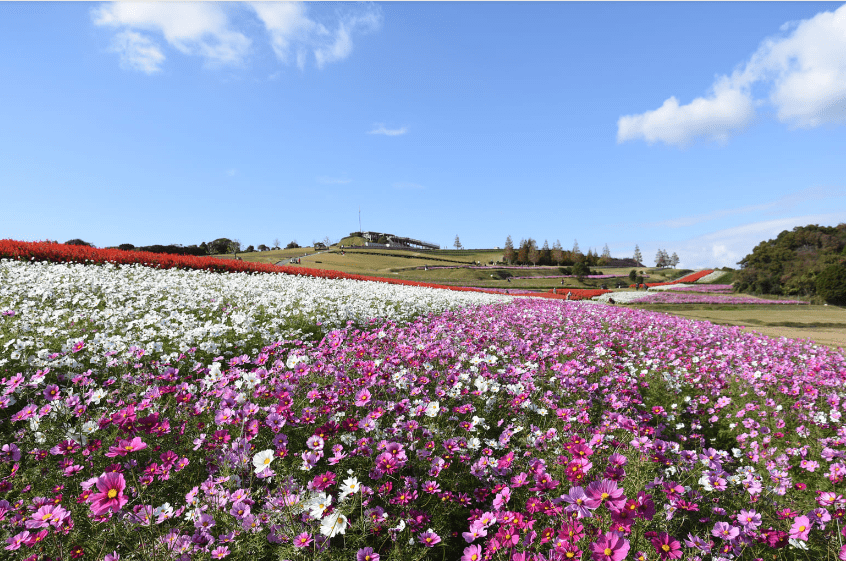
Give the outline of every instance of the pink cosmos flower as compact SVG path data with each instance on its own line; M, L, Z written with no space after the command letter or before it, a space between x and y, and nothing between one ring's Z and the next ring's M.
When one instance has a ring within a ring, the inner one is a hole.
M303 532L295 537L293 543L294 547L301 548L306 547L311 544L313 540L311 535L307 532Z
M8 545L4 548L7 550L15 550L19 549L22 544L26 544L30 536L30 532L25 530L7 539Z
M630 544L626 539L613 532L608 532L599 537L597 541L591 545L593 559L596 561L620 561L626 557L630 548Z
M806 541L809 536L809 532L812 526L809 518L805 515L796 517L790 529L789 536L791 538Z
M740 533L739 529L725 522L717 522L712 530L712 535L719 538L729 541L734 540Z
M117 512L128 502L128 498L123 495L126 484L124 477L121 473L113 472L105 474L96 480L96 486L100 492L93 494L89 497L90 507L92 511L96 516L111 511Z
M617 509L622 509L626 501L623 488L618 488L617 482L607 479L600 481L591 482L585 490L586 497L586 507L596 509L606 501L610 503Z
M120 440L117 446L111 446L105 456L108 457L124 456L131 452L145 449L148 446L142 441L140 437L135 437L131 440Z
M32 516L32 518L27 520L25 525L27 529L34 529L46 527L50 525L57 527L68 514L66 510L60 506L52 505L42 505Z
M437 544L441 542L441 538L437 534L433 532L424 532L417 537L420 543L430 548Z
M471 545L463 550L463 555L460 559L460 561L480 561L482 558L482 547L478 545Z
M229 555L230 551L227 546L220 546L211 551L211 557L214 559L220 559L224 558Z

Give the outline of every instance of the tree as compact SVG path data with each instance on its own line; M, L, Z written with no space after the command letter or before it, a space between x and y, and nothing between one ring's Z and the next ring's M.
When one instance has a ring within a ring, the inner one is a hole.
M669 261L670 265L674 268L677 266L680 260L677 254L674 252L670 258Z
M581 254L580 248L577 240L574 240L574 243L572 251L575 260L576 256L577 256Z
M590 274L589 268L586 262L583 260L578 262L573 266L572 270L572 274L574 274L579 282L582 282L585 276Z
M241 243L239 240L235 239L230 242L228 249L230 251L237 256L237 253L242 250L241 249Z
M655 261L656 263L656 267L662 268L668 266L668 258L664 249L659 249L656 255Z
M295 241L297 240L293 240L284 248L287 249L293 249L300 248L300 245Z
M611 257L610 250L607 243L604 246L603 251L599 259L598 263L601 265L607 265L611 262Z
M249 245L246 249L245 252L250 253L255 252L255 249L253 245Z
M546 239L544 242L542 249L540 251L540 256L539 261L542 265L546 265L551 264L552 261L551 250Z
M629 280L633 283L636 282L637 275L637 271L633 269L632 269L628 275Z
M556 240L553 246L551 254L552 260L555 261L559 267L564 258L564 252L559 240Z
M66 245L73 245L84 246L93 247L93 245L80 239L73 239L65 242Z
M512 264L516 256L514 249L513 240L509 234L505 243L503 259L509 264Z
M636 263L636 266L642 266L643 257L639 248L636 244L634 252L633 259Z
M324 245L327 247L328 247L331 245L331 241L329 237L330 236L325 236L323 240Z
M457 250L459 250L463 248L458 235L456 235L454 242L454 248Z
M279 250L280 248L280 242L278 238L275 238L273 241L273 249L275 250Z
M527 257L530 262L536 267L538 261L540 257L540 253L537 247L536 241L530 238L528 241L528 248Z
M233 241L227 238L219 238L208 243L207 247L208 247L209 254L224 254L230 252Z
M262 252L267 251L270 249L269 247L264 244L261 244L258 246L258 250Z
M135 249L135 246L132 244L127 244L119 244L118 249L127 251Z
M528 262L528 249L529 251L528 242L526 239L521 239L521 240L517 255L517 264L524 264Z

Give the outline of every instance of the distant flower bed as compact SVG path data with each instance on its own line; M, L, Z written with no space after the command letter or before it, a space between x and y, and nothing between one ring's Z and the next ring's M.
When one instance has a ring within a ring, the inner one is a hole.
M569 278L577 278L577 275L555 275L551 276L537 276L515 277L509 277L514 280L529 279L546 279ZM603 274L599 275L585 275L580 278L594 279L598 279L619 278L625 275L618 275Z
M714 284L704 285L693 285L673 284L669 285L656 287L652 287L651 290L666 291L664 290L686 292L709 293L729 293L733 291L733 285L718 285Z
M699 271L673 281L664 282L660 283L646 283L647 287L663 286L672 284L693 283L706 276L710 274L715 270L705 269L706 270ZM634 287L636 285L630 285L630 287Z
M630 301L640 303L651 303L685 304L689 303L702 304L728 304L757 305L783 305L787 304L800 305L807 305L808 302L793 300L772 300L752 297L734 296L715 294L695 294L697 293L684 294L669 292L651 292L643 295L639 298Z
M550 290L549 292L544 294L548 297L573 300L581 300L590 299L600 295L610 293L610 290L600 289L576 289L564 287Z
M702 283L709 283L720 278L721 277L726 274L725 271L719 270L714 270L713 272L703 277L695 282Z

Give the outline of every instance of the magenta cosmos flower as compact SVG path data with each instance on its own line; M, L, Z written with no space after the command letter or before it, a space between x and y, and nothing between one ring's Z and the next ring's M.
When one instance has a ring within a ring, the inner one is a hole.
M595 543L591 544L593 559L597 561L620 561L626 557L630 548L629 541L613 532L608 532L599 537Z
M661 559L678 559L682 557L681 543L666 533L662 532L650 541Z
M111 472L105 474L99 478L96 483L97 489L101 492L93 494L89 497L90 507L92 511L96 516L111 511L118 512L129 500L123 494L126 484L125 480L122 474L117 472Z

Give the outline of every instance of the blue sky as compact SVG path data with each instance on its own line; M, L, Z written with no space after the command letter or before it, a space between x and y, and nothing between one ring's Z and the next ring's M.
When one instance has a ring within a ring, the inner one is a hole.
M801 224L835 225L846 217L846 4L825 2L611 3L390 3L248 4L8 3L0 3L0 192L3 198L0 238L31 240L81 238L96 245L198 243L226 236L251 245L338 239L361 226L451 245L457 234L466 248L502 246L507 236L598 250L607 243L613 256L631 257L636 243L650 265L659 247L678 254L684 267L732 266L758 243Z

